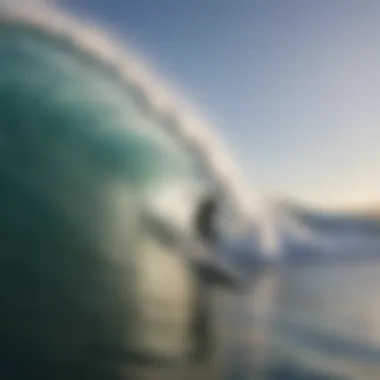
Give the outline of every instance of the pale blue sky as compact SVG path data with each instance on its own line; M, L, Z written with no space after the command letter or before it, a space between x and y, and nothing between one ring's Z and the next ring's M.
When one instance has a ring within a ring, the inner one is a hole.
M311 204L339 207L380 202L380 89L380 2L361 0L128 0L61 0L71 10L95 18L114 32L132 41L153 66L181 88L217 126L220 134L228 141L232 152L239 161L252 184L262 190L282 193Z

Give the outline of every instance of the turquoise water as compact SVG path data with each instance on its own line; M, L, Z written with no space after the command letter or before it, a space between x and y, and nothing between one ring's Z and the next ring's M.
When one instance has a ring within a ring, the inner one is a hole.
M175 338L164 340L165 345L154 345L151 337L142 349L170 352L183 350L185 345L182 330L186 318L175 311L189 305L182 289L191 289L175 249L164 249L153 235L143 216L145 212L165 213L182 210L183 199L173 202L173 188L190 187L197 181L193 159L163 129L158 119L147 112L130 86L118 78L117 74L97 60L76 49L72 43L36 29L2 24L0 28L0 243L0 297L3 310L0 317L0 378L60 378L65 370L69 379L114 379L113 371L130 360L130 353L143 339L142 335L152 324L148 315L158 296L160 307L168 303L175 308L167 309L174 322L169 330L176 333ZM164 206L162 211L153 207L154 201ZM158 291L149 298L142 297L154 290ZM146 325L138 324L145 318ZM166 216L157 219L163 223Z

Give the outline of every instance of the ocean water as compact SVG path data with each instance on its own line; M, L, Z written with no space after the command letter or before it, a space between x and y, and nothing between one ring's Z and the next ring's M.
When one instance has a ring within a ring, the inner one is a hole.
M252 290L253 297L261 292L261 297L271 304L270 309L257 305L257 309L253 312L252 331L263 331L261 324L266 324L267 328L263 337L266 353L256 368L260 370L261 378L270 380L337 379L345 380L380 379L380 304L377 293L380 283L380 259L360 262L344 262L327 265L312 265L296 266L278 271L263 273ZM261 343L253 340L252 345ZM271 287L266 286L267 282L272 283Z
M117 363L130 362L130 351L143 350L158 356L177 356L188 347L183 331L190 313L186 311L192 281L175 247L164 249L142 215L156 216L159 221L168 220L183 201L174 202L174 189L181 195L194 181L192 161L175 140L165 133L159 120L146 111L130 85L121 81L117 74L92 56L77 48L71 41L38 27L2 22L0 28L0 120L1 128L0 171L1 245L0 266L1 278L0 295L1 309L0 378L51 378L65 367L70 374L67 378L111 378ZM184 220L188 216L175 214L174 220ZM98 359L98 347L107 364ZM80 363L79 369L70 364L59 363ZM185 195L187 206L193 203ZM156 313L151 319L152 307Z
M140 316L150 316L153 308L157 314L156 321L165 320L167 331L139 337L144 349L163 351L171 355L186 348L183 326L187 324L190 312L183 302L191 298L191 279L186 278L188 272L166 248L162 253L146 236L149 232L141 224L133 227L140 233L127 236L126 231L133 231L127 223L136 219L131 207L138 200L145 206L151 206L159 193L159 205L172 215L185 203L178 198L171 213L169 209L175 185L193 179L195 162L165 132L157 119L151 117L136 99L127 83L120 83L117 76L94 59L72 50L67 41L33 30L4 27L0 37L2 117L18 126L28 125L28 128L10 129L5 136L13 141L26 143L14 146L18 151L2 150L2 169L4 173L28 174L24 182L45 190L55 188L58 200L64 200L65 212L80 225L92 225L96 217L102 216L96 224L104 233L98 244L104 244L104 251L93 271L89 271L88 263L93 264L92 255L82 260L82 271L78 271L78 255L68 262L66 252L59 252L62 256L52 257L49 250L32 269L39 276L46 276L52 268L61 274L50 279L55 283L60 279L67 293L87 279L84 289L92 290L77 297L88 297L88 306L92 314L99 313L102 324L119 326L107 339L114 339L122 347L125 339L121 337L128 311L119 305L143 297ZM299 380L304 379L380 379L380 308L376 292L380 283L380 261L368 261L293 267L263 271L253 280L251 288L242 294L222 294L215 306L215 322L221 329L219 345L217 374L223 378L246 379L250 378ZM132 282L126 272L112 268L110 287L96 271L103 263L124 264L126 268L135 269L132 254L126 255L125 248L128 244L129 252L140 252L131 243L135 236L144 237L146 256L140 255L140 279L147 278L152 281ZM36 226L35 221L25 219L25 206L14 197L15 191L2 184L9 197L2 203L3 215L13 215L21 225ZM13 322L14 299L6 298L4 289L3 298L9 300L8 311L2 318ZM93 298L93 283L105 289L98 300ZM43 321L30 333L34 340L34 331L41 335L48 325ZM56 321L69 310L64 303L58 316L49 310ZM39 285L30 299L52 287ZM42 173L35 163L37 158L42 162L49 163ZM40 310L34 302L23 315ZM76 329L72 336L72 347L78 347ZM115 316L109 324L110 305L115 308ZM61 268L70 268L70 282ZM104 209L98 210L93 207L104 202ZM148 331L151 319L140 330ZM67 332L58 337L68 342ZM42 156L48 146L50 157ZM62 265L56 266L57 257L61 257ZM51 178L50 187L45 184L46 178ZM98 185L108 183L107 190ZM81 315L79 308L73 319ZM121 281L114 284L115 275ZM48 109L49 119L43 117ZM99 329L95 324L91 333ZM17 327L25 326L22 320ZM30 289L26 284L21 290Z
M243 293L215 292L213 300L213 316L218 337L216 356L202 367L188 366L177 371L169 370L163 372L163 378L246 380L254 379L269 380L372 380L380 378L380 329L379 307L376 291L380 282L380 260L352 263L348 262L331 265L306 265L288 268L267 269L258 274L247 291ZM155 369L150 378L162 372Z

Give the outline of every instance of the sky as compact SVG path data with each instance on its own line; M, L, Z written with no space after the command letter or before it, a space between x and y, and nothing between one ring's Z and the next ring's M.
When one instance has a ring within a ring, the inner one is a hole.
M372 204L380 205L380 177L378 173L380 158L380 2L364 0L118 0L59 0L67 9L96 22L132 44L154 70L170 80L201 112L215 127L217 133L227 142L232 154L239 162L253 188L278 196L286 196L312 206L332 208L368 207Z

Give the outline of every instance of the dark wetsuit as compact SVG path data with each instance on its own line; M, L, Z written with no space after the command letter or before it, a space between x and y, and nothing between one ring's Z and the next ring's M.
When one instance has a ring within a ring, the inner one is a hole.
M195 304L195 313L193 323L193 330L195 341L195 345L193 353L193 359L196 361L201 361L209 359L214 347L214 340L212 336L212 330L210 314L210 295L209 297L210 287L203 278L199 277L197 285ZM195 224L196 232L204 244L214 250L217 243L217 236L215 226L217 210L217 200L211 197L204 200L201 204L195 220Z
M215 229L217 209L217 201L213 198L208 198L203 201L199 208L199 211L196 217L196 229L198 234L202 241L208 245L215 246L217 238Z

